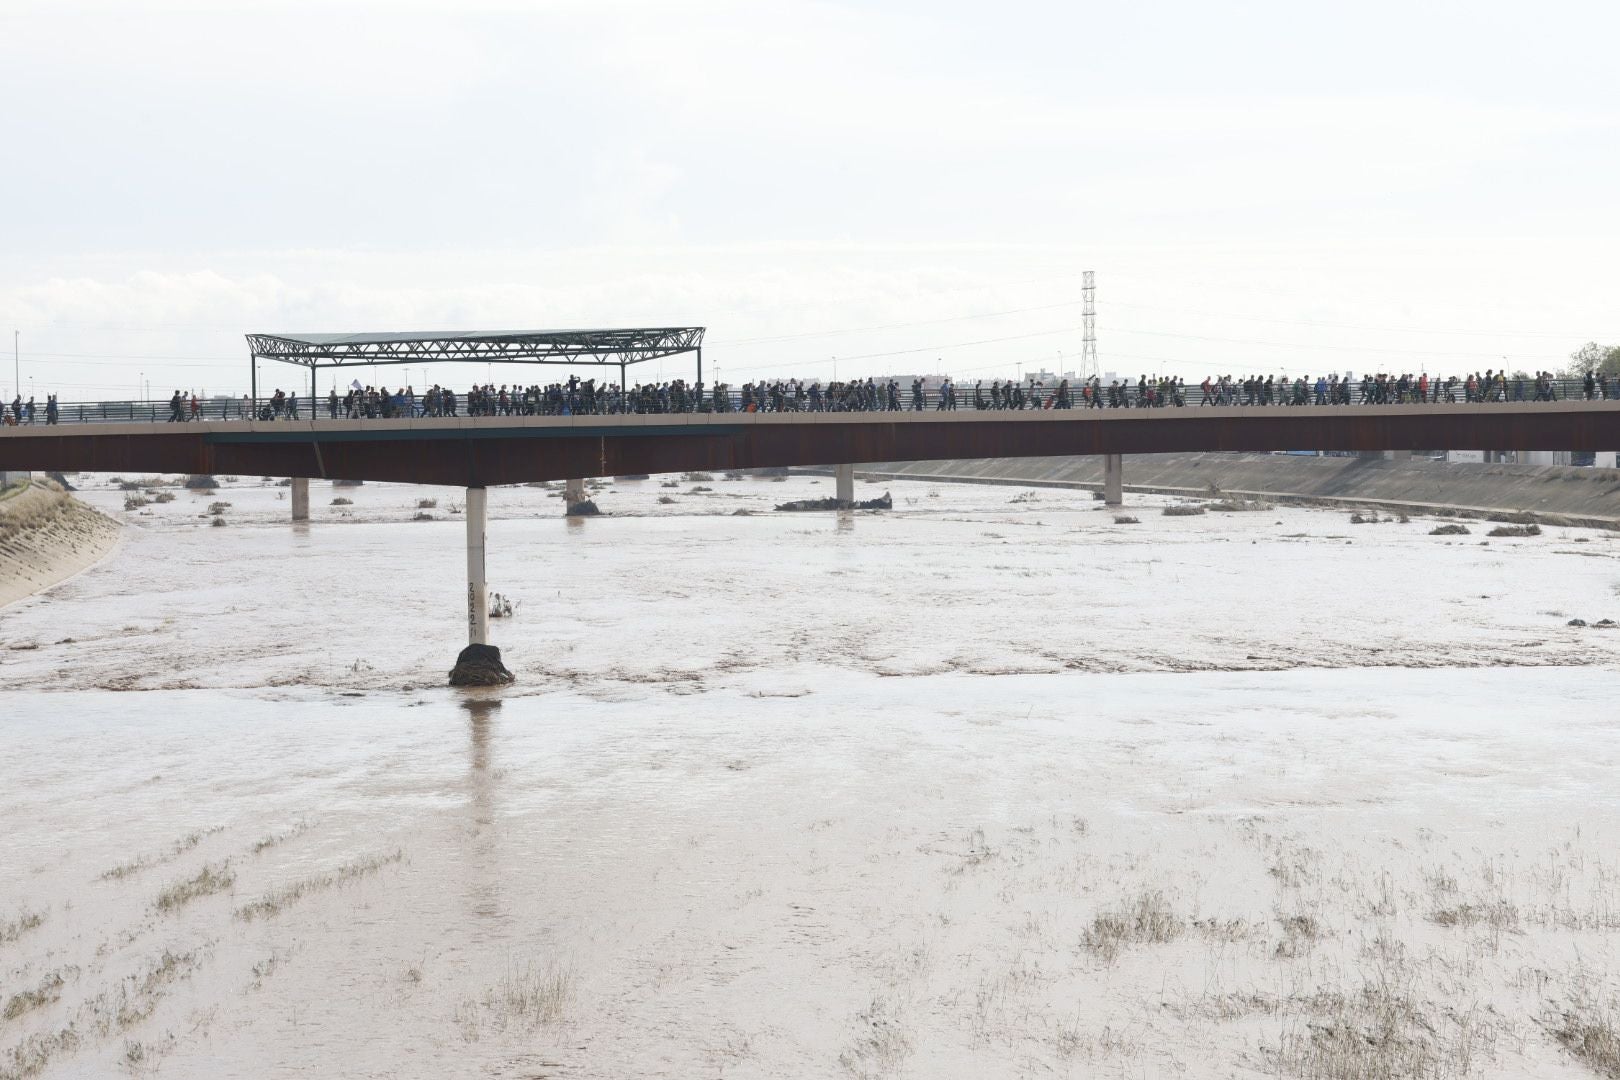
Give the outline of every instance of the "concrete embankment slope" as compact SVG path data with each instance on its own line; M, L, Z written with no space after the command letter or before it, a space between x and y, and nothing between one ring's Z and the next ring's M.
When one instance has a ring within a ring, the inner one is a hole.
M38 481L0 491L0 607L55 584L95 564L116 546L122 526L76 500L57 486L46 481Z
M1365 507L1413 508L1446 507L1486 512L1531 512L1554 521L1620 527L1620 469L1488 464L1451 464L1421 459L1401 462L1372 459L1240 453L1129 455L1123 460L1126 491L1202 496L1213 486L1226 494L1284 501L1299 500ZM858 475L881 478L1101 488L1104 463L1099 456L880 463L857 466Z

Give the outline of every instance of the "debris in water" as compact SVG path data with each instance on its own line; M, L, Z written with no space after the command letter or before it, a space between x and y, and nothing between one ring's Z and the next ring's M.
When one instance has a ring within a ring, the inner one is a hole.
M851 502L842 501L835 498L827 498L802 500L779 504L774 508L778 511L814 511L847 509L864 510L892 510L892 500L889 492L879 498L870 500L859 500Z
M462 650L457 659L455 666L449 674L449 686L497 686L509 684L516 679L503 665L499 648L482 644L470 644Z

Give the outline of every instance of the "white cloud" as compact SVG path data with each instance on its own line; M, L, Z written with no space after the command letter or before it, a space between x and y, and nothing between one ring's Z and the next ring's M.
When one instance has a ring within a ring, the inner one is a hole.
M785 371L849 355L1065 328L1067 311L811 339L804 332L930 320L1073 300L1082 268L1101 272L1107 349L1198 367L1274 363L1276 352L1217 339L1263 338L1266 325L1188 315L1192 311L1375 324L1455 325L1601 336L1616 285L1603 257L1620 225L1609 179L1620 166L1620 93L1605 73L1614 12L1471 5L1466 18L1374 0L1352 11L1272 2L1217 9L1185 1L1099 7L1029 3L648 2L11 4L0 36L0 176L0 320L19 326L34 353L95 354L54 373L89 384L124 379L104 356L218 356L233 379L243 330L707 321L720 363ZM1078 349L1074 334L953 350L952 363L981 366ZM1390 348L1427 339L1336 335L1315 327L1297 363L1337 366L1345 340ZM1127 347L1127 330L1191 334ZM790 340L727 349L720 341L774 336Z

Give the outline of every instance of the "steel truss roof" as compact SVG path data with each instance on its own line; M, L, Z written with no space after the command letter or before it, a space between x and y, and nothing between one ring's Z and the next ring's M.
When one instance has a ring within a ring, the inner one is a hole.
M365 334L246 335L253 358L272 359L308 367L315 370L356 365L405 364L448 362L567 364L591 363L624 365L701 350L705 327L532 331L375 333Z

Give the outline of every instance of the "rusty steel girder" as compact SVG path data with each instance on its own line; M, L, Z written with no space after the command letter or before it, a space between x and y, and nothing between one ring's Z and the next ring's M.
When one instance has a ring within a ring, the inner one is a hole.
M204 473L340 478L470 487L622 474L893 461L1181 452L1313 450L1606 450L1620 448L1620 402L1565 401L1521 404L1181 408L1007 412L820 413L441 418L366 421L222 422L8 427L0 430L0 468L126 473Z

